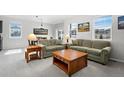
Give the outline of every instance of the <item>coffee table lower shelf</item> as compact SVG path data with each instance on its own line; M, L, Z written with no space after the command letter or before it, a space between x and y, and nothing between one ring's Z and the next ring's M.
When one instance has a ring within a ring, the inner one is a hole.
M54 58L53 64L60 68L61 69L66 73L68 74L68 64L67 64L56 58Z

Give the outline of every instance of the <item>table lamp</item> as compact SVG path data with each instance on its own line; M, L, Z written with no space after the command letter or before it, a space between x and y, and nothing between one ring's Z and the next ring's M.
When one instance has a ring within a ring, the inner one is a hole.
M69 35L65 35L65 37L64 37L67 42L68 44L69 42L69 37L70 39Z
M29 45L35 45L36 40L37 42L37 38L34 34L30 34L29 33L28 38Z

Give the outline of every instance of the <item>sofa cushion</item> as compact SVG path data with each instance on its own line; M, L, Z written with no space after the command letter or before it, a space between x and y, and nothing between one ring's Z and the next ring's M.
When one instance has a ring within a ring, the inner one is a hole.
M90 40L83 40L83 47L87 47L91 48L92 46L92 41Z
M87 53L98 56L100 56L101 50L99 49L92 48L88 48L87 51Z
M77 50L85 52L87 52L87 47L77 46L70 46L71 49Z
M78 40L72 40L72 44L76 46L78 45Z
M46 47L46 51L51 51L64 49L64 46L59 45L56 45L52 46L48 46Z
M56 44L56 40L55 39L51 39L50 41L49 39L49 45L55 45Z
M39 44L44 44L42 45L48 46L49 45L49 41L47 40L39 40Z
M110 42L108 41L102 41L94 40L92 44L92 48L100 49L110 46Z
M77 39L78 41L78 46L82 46L83 44L83 39Z
M62 40L56 40L56 44L55 42L56 45L61 45L62 44Z

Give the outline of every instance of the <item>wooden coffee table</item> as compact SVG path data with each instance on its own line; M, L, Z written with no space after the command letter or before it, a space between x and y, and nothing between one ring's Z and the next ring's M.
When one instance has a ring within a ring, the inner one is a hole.
M66 50L56 51L52 53L53 55L53 64L54 64L64 71L64 72L68 74L68 76L70 76L74 73L78 71L87 66L87 55L89 54L82 52L70 49L64 49Z

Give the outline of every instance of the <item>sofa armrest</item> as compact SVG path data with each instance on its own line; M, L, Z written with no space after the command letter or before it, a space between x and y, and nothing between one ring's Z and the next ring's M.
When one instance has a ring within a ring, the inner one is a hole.
M46 47L46 45L41 44L37 44L39 45L37 46Z
M40 44L37 45L40 46L43 48L43 51L47 50L46 49L46 45Z
M111 50L111 47L106 47L102 49L101 52L101 59L100 59L102 63L103 64L107 64L108 62Z
M111 47L107 47L103 48L101 52L105 55L106 55L110 54L111 50Z

